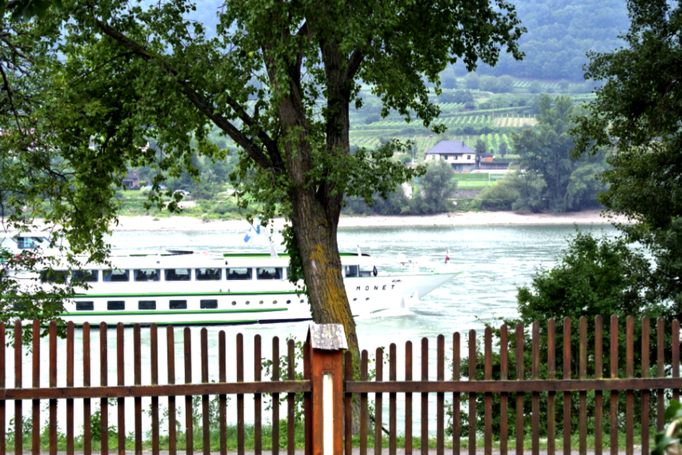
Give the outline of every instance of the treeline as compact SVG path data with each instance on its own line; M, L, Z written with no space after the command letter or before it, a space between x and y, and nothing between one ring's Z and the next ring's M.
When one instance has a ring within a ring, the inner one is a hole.
M505 75L524 78L548 79L578 81L583 79L583 67L588 61L586 55L588 51L609 52L623 45L618 36L626 31L629 24L625 2L606 0L598 2L583 0L570 1L562 0L520 0L514 3L521 21L528 31L520 40L520 49L526 54L522 61L515 61L506 54L502 55L497 65L493 68L482 64L478 73L500 76ZM454 69L461 75L467 73L463 65L458 63Z
M582 210L591 206L595 207L598 193L604 190L606 186L596 178L607 169L606 154L601 152L590 155L585 154L576 160L570 155L575 147L573 138L569 131L575 108L569 96L558 96L553 100L546 93L538 100L538 127L534 129L529 128L511 135L515 153L519 156L519 169L507 173L506 177L493 186L482 191L476 198L475 202L479 208L486 210L513 210L519 212L549 212L557 213Z
M425 174L406 187L398 186L384 199L378 193L374 194L372 200L367 201L359 197L346 197L342 213L346 215L423 215L446 212L453 208L450 199L457 188L457 182L453 179L454 173L451 165L442 160L437 160L428 163Z

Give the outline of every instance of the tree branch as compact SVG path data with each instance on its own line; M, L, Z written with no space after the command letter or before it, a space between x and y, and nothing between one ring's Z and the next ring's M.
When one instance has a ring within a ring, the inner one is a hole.
M356 48L351 55L348 60L346 74L345 79L350 80L354 78L358 71L364 58L364 52L360 48Z
M174 77L179 89L186 97L192 103L217 126L224 131L262 168L280 173L285 171L277 145L262 129L258 128L257 136L263 143L269 152L270 158L246 136L229 121L221 115L217 113L211 103L192 88L189 83L178 77L178 72L152 53L117 30L105 23L93 18L99 29L105 34L133 52L146 61L157 64L165 73ZM231 97L227 95L227 104L234 109L240 119L248 126L257 126L254 120L247 114L245 109Z

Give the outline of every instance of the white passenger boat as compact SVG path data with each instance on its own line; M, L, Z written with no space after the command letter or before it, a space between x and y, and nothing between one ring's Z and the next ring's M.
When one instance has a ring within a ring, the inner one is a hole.
M311 313L306 296L298 293L296 285L287 280L289 257L284 255L215 253L171 250L160 253L146 253L114 254L111 258L111 268L84 267L80 270L70 272L58 269L35 274L34 278L53 285L66 280L81 280L87 283L89 289L81 289L72 300L66 303L63 319L78 324L88 323L159 324L188 325L270 323L278 322L311 320ZM394 310L406 310L418 303L419 298L453 278L457 274L420 271L416 263L411 263L408 272L376 270L374 259L365 254L345 254L341 255L345 284L353 315L359 317L385 314ZM13 239L19 249L29 249L46 242L38 237L24 237Z

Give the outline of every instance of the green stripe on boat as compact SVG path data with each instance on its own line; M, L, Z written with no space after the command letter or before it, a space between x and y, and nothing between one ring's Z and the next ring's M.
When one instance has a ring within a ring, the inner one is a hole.
M121 311L76 311L65 313L62 317L71 316L120 316L161 315L177 315L200 314L228 314L251 313L258 313L277 312L288 311L288 308L282 308L256 309L230 310L147 310Z

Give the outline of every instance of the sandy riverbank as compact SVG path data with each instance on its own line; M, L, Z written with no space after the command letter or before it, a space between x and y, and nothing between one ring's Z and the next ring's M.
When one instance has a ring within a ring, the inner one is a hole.
M381 216L355 217L342 217L340 221L340 227L369 227L382 226L386 227L433 226L478 226L523 225L600 225L609 224L610 220L602 215L598 209L584 212L560 214L518 214L511 212L472 212L443 214L431 216L399 216L395 217ZM113 226L113 230L120 231L241 231L248 229L248 223L243 220L219 221L211 221L205 222L197 218L175 216L155 220L151 217L120 217L118 225ZM283 219L275 219L275 229L282 229Z

